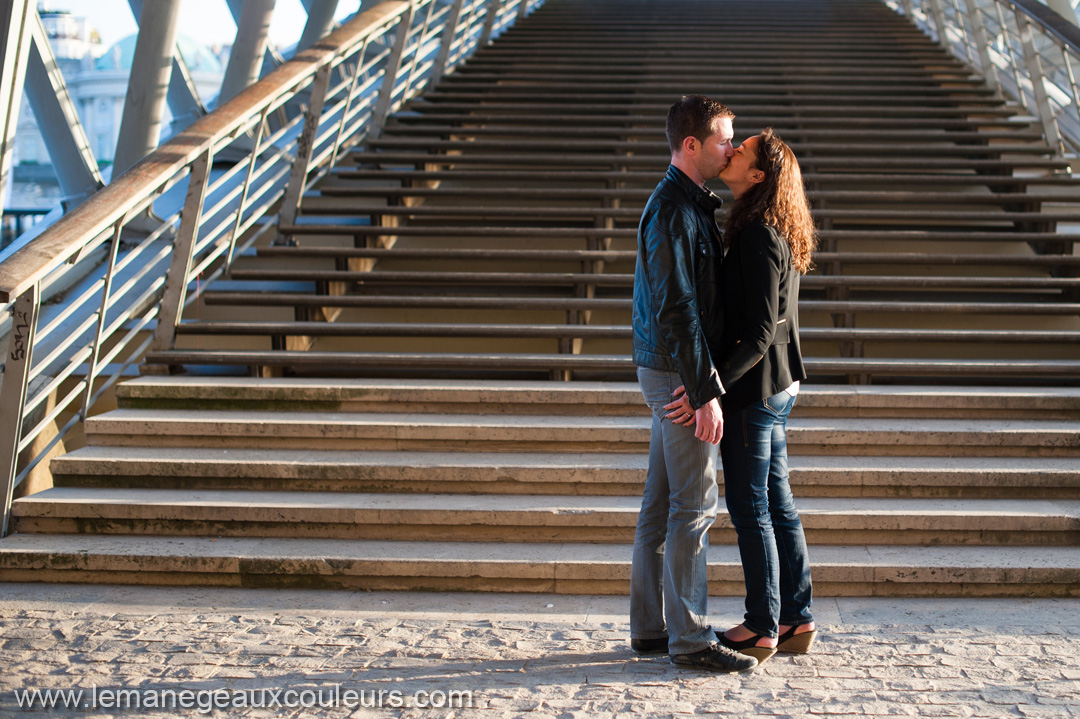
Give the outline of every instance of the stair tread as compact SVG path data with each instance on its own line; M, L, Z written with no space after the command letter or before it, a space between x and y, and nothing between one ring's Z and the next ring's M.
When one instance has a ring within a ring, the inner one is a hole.
M481 401L487 398L501 401L509 397L528 396L532 402L556 397L560 403L578 402L589 405L604 400L639 405L642 401L637 382L601 382L579 381L564 383L545 381L336 378L331 381L316 378L198 377L178 376L143 376L130 379L117 386L119 395L151 397L162 391L173 393L205 393L213 397L240 392L256 396L296 391L336 397L369 397L401 400L403 393L433 395ZM1037 401L1074 402L1080 407L1080 387L1027 387L915 385L830 385L803 383L799 395L800 406L811 399L826 398L847 404L872 402L875 407L918 399L932 400L935 408L950 399L991 401L995 407L1009 401Z
M200 571L204 562L226 570L239 571L244 560L291 560L317 574L346 573L358 565L390 564L383 571L397 569L419 573L425 564L444 565L443 570L462 576L508 577L511 566L546 568L545 576L564 568L571 578L598 572L628 580L632 546L627 544L474 542L424 542L293 538L165 537L87 535L36 535L15 533L0 543L0 569L12 568L35 558L55 564L50 555L66 555L78 566L91 567L110 557L135 572L146 567L149 559L160 570ZM1027 578L1068 571L1066 582L1080 580L1080 554L1075 547L973 546L936 547L855 545L814 547L812 563L817 581L829 581L840 570L896 570L915 582L917 570L950 570L933 576L938 582L963 582L983 570L1012 570ZM709 565L741 570L736 546L713 544L708 549Z
M650 417L550 415L423 414L354 412L308 412L285 415L279 412L255 410L145 409L121 409L86 420L93 427L135 422L170 424L215 424L228 423L266 425L324 426L331 425L410 427L540 428L648 430L651 423ZM808 431L930 433L1014 433L1077 432L1080 427L1076 422L1052 419L973 419L794 417L789 420L789 431Z
M453 524L464 523L498 524L498 517L519 521L531 517L530 523L577 526L595 519L614 518L619 526L634 526L641 499L629 496L397 494L393 493L291 492L256 490L195 490L92 488L55 487L15 501L15 516L158 517L164 515L215 520L243 520L243 511L265 514L257 518L264 521L340 522L363 519L382 523ZM1080 529L1080 500L1017 499L800 498L797 505L807 527L817 527L819 517L839 517L885 529L879 522L900 516L930 521L934 518L969 518L995 521L993 529L1007 529L1010 520L1038 520L1029 527L1047 530ZM727 527L726 510L719 508L718 523Z
M578 481L585 472L644 473L647 466L647 454L488 452L426 452L368 451L300 449L242 449L204 448L194 457L189 447L134 447L86 446L52 460L56 472L89 471L88 465L115 463L118 474L135 465L154 466L162 477L196 468L208 470L224 466L235 469L236 476L263 476L268 468L331 466L360 469L407 469L410 475L424 476L433 468L492 469L538 469L573 473L567 481ZM798 455L788 458L791 472L853 472L857 471L924 474L977 472L999 475L1039 473L1080 478L1080 465L1075 458L1053 457L978 457L810 455Z

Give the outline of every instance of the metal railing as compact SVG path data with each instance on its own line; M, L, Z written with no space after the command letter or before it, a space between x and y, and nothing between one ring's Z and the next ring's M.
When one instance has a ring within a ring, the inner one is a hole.
M542 4L544 0L389 0L359 15L166 143L0 264L0 315L10 330L0 395L0 536L7 535L13 491L92 413L102 396L151 348L171 348L180 317L205 286L227 272L236 256L295 217L303 193L326 174L344 147L379 133L388 114L433 83L510 25Z
M1047 142L1058 154L1072 156L1080 152L1080 89L1077 84L1076 70L1080 60L1080 29L1035 0L887 0L886 4L908 17L920 28L935 38L957 57L980 71L994 90L1017 101L1032 115L1039 119Z

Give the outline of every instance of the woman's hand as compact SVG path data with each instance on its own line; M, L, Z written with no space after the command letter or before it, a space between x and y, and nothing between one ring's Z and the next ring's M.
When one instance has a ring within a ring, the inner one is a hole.
M664 417L679 425L692 426L695 422L695 410L691 407L690 402L686 394L684 385L680 385L672 395L675 399L670 403L663 407L670 412Z

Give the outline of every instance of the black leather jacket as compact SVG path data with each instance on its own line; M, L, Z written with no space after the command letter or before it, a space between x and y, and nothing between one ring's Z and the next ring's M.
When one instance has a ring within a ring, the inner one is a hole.
M722 395L723 390L709 354L719 349L723 331L719 286L722 255L719 230L713 215L722 201L712 193L700 187L674 166L670 166L650 198L639 223L637 261L635 273L633 312L633 358L636 365L654 369L678 372L695 409Z

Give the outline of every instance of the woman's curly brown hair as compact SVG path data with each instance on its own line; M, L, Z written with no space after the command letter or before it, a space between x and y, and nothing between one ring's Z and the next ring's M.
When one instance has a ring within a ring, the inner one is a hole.
M754 185L735 200L725 219L725 245L730 245L747 225L757 219L777 229L786 239L792 251L792 264L803 275L812 267L812 253L816 246L816 233L799 166L792 150L768 126L758 138L755 168L764 171L765 179Z

